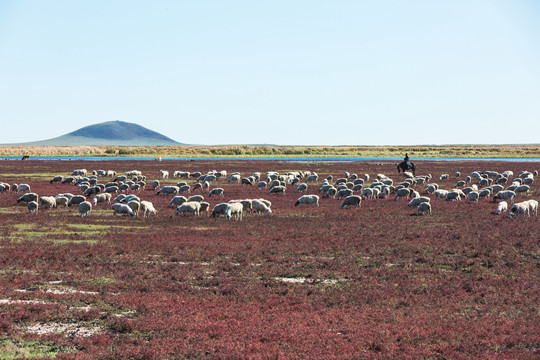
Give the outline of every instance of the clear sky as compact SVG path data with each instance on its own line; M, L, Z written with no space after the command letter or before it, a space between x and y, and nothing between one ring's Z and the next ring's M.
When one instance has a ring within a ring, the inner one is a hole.
M0 143L32 141L55 137L88 125L111 120L134 122L187 144L324 144L331 145L540 143L540 1L499 0L449 1L418 0L374 1L222 1L80 1L4 0L0 2Z

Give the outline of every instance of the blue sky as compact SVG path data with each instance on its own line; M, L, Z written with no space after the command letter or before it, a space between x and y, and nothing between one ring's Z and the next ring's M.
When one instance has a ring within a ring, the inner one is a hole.
M540 2L536 1L311 1L6 1L0 2L0 143L31 141L54 137L92 124L116 119L136 123L185 143L208 144L320 144L331 145L540 143Z

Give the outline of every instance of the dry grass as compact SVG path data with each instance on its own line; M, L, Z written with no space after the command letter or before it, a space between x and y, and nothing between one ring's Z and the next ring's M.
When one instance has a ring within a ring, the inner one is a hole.
M99 156L108 157L119 156L166 157L315 157L351 156L356 157L401 157L407 151L412 158L427 157L459 157L463 158L476 157L500 158L509 157L518 157L525 158L540 157L540 145L479 145L411 146L275 146L262 146L233 145L229 146L122 146L0 146L0 156Z

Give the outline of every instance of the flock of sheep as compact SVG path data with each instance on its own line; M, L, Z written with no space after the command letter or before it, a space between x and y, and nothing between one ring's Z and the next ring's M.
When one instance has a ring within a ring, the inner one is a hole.
M382 174L377 174L375 179L369 184L370 176L366 174L362 176L346 173L335 181L331 175L323 179L317 191L319 195L301 195L294 205L310 205L319 206L320 197L342 200L340 208L353 207L360 207L362 200L387 198L393 194L394 200L407 199L409 207L415 207L418 214L428 215L432 213L431 197L421 195L412 186L425 186L425 193L434 195L436 200L455 201L466 199L470 202L477 202L483 198L488 199L492 196L497 205L497 213L509 212L510 217L522 215L538 215L538 201L531 199L514 204L515 198L522 194L528 194L538 172L523 171L516 178L511 170L500 173L492 171L474 171L463 179L460 172L456 172L455 176L458 180L454 188L447 190L440 188L438 184L433 182L430 174L423 176L415 176L407 171L403 175L403 181L395 185L394 180ZM113 215L141 216L146 217L158 214L151 201L141 200L135 193L147 188L147 178L138 170L127 171L124 175L119 175L114 171L97 170L90 173L85 169L77 169L72 172L71 176L54 176L49 183L72 184L81 194L63 193L53 196L41 196L31 191L30 185L0 183L0 192L25 193L17 199L17 204L25 202L30 213L37 214L38 209L77 206L80 216L88 216L97 204L108 204L111 208ZM173 171L172 178L197 180L191 185L182 180L175 185L161 186L160 180L151 181L150 188L156 192L156 196L172 196L168 207L176 207L176 215L182 214L199 216L202 211L209 215L210 205L202 195L183 196L196 191L208 191L208 197L223 197L225 190L221 187L211 187L217 181L225 181L254 187L271 195L285 194L288 187L293 186L296 193L305 193L312 184L317 184L319 180L318 174L307 171L288 172L284 175L274 171L268 171L263 179L258 171L246 177L237 172L230 174L225 171L211 171L205 174L199 172ZM212 217L224 216L229 220L233 219L242 220L243 213L272 214L272 203L266 199L254 199L232 200L226 203L219 203L212 208ZM161 179L168 179L170 175L168 171L160 170ZM438 180L449 180L449 174L442 174ZM108 177L112 180L104 183L98 180Z

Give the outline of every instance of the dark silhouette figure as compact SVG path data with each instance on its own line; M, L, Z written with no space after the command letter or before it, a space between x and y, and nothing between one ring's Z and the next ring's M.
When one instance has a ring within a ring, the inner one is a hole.
M21 161L29 159L29 156L28 155L24 155L21 160Z
M412 170L414 177L416 168L414 163L410 162L410 159L407 153L405 155L404 161L397 165L398 172L399 174L401 169L404 172L408 170Z

